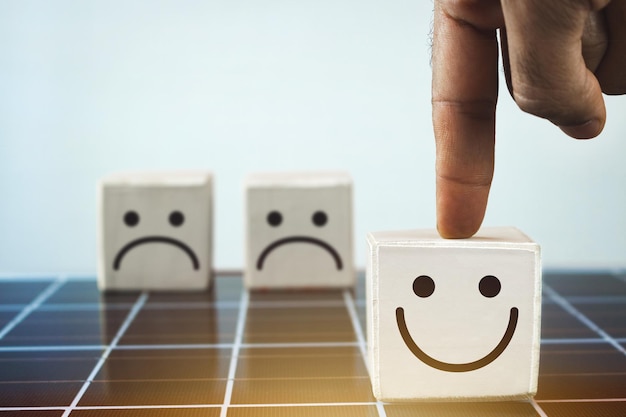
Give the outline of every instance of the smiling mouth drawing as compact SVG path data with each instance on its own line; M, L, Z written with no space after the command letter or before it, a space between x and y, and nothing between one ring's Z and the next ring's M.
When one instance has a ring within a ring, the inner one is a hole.
M199 262L197 257L190 247L178 240L169 237L159 236L149 236L134 240L128 243L119 251L114 260L113 266L114 270L119 270L122 259L130 250L137 246L148 243L166 243L177 247L185 252L191 260L194 270L199 270Z
M492 351L482 358L473 362L456 364L443 362L433 358L420 349L418 345L413 340L409 332L405 321L403 308L399 307L396 310L396 318L399 331L406 345L416 357L426 364L432 367L443 371L454 372L466 372L475 370L483 367L489 364L499 357L507 347L513 336L517 324L519 311L516 307L511 308L509 320L505 333L499 343Z
M343 264L340 256L334 248L324 241L314 238L306 236L295 236L277 240L268 246L267 246L259 256L257 263L257 269L262 270L265 259L273 250L283 245L291 243L308 243L316 245L324 249L333 257L338 270L342 270Z

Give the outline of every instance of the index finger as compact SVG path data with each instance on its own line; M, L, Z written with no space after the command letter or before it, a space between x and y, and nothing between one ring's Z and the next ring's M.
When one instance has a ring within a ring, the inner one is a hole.
M502 18L498 2L489 0L482 2L457 2L435 1L433 36L432 77L432 115L436 146L437 204L437 226L440 234L446 238L462 238L471 236L478 230L484 218L494 167L495 119L498 85L498 47L495 29Z

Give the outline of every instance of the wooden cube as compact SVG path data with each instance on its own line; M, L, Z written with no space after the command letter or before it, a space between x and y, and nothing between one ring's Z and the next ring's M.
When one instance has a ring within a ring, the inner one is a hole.
M103 179L99 186L99 252L98 285L101 290L199 290L207 288L210 284L212 272L212 239L213 227L212 176L210 172L139 172L113 174Z
M367 327L369 368L375 397L382 401L461 400L494 400L527 398L534 395L537 388L540 335L541 277L540 247L516 228L486 228L470 239L448 240L440 238L435 230L423 230L369 233L368 238L369 254L367 268Z

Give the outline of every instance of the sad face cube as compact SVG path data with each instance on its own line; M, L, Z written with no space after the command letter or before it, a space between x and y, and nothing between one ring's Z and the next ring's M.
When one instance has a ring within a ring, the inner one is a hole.
M541 280L540 247L515 228L485 228L470 240L443 240L433 231L380 232L368 234L369 254L367 269L367 321L369 369L375 396L384 401L492 399L513 399L533 397L537 386L540 336Z
M259 173L250 175L246 180L246 258L245 283L247 288L265 288L269 289L343 287L354 286L355 279L352 248L352 181L348 174L339 172L302 172L298 173Z
M99 187L100 218L99 223L99 256L98 279L99 288L103 290L199 290L209 287L212 268L212 175L208 172L166 172L162 173L133 173L112 175L102 180Z

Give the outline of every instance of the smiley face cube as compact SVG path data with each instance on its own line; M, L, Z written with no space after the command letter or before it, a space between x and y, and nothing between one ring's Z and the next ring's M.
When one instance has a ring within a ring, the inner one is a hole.
M369 254L367 268L367 315L368 363L374 394L380 401L449 400L490 399L495 400L528 398L534 395L537 387L540 333L541 285L540 247L516 228L485 228L472 238L460 240L441 239L435 231L376 232L368 235Z
M156 173L142 172L138 173L115 174L104 178L99 184L99 250L98 285L101 290L198 290L205 289L210 285L212 268L212 175L208 172L169 172Z
M355 281L352 256L352 181L348 174L340 172L296 172L292 173L258 173L249 175L246 180L246 257L245 282L247 288L256 289L315 288L346 287L353 286Z

